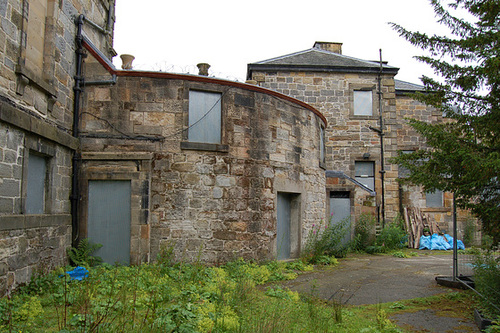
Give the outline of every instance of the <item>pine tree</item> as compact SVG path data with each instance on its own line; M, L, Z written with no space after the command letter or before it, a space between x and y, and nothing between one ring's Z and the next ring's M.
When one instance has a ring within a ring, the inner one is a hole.
M492 236L496 242L500 241L500 19L500 0L455 0L444 6L440 0L430 0L439 23L443 24L449 28L450 36L429 35L422 33L409 31L397 24L391 24L400 35L412 44L422 49L426 55L414 57L432 67L439 80L424 76L421 79L426 89L425 93L417 94L416 98L427 104L443 110L451 121L439 124L431 124L415 120L409 120L409 124L425 137L430 150L418 150L411 154L399 154L395 161L411 171L408 182L423 186L426 191L438 190L453 192L459 207L468 208L481 219L483 231ZM456 13L466 10L473 19L467 20L459 18Z

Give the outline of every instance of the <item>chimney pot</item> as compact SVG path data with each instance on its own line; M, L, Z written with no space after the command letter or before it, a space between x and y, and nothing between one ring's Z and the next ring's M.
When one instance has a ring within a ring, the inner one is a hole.
M207 63L198 63L197 66L199 70L199 74L197 75L208 76L208 71L210 67L211 66Z
M344 43L330 42L324 42L316 41L313 47L316 48L335 53L340 54L342 54L342 44Z
M132 63L135 58L133 55L127 54L124 54L120 55L120 57L122 60L122 69L132 69Z

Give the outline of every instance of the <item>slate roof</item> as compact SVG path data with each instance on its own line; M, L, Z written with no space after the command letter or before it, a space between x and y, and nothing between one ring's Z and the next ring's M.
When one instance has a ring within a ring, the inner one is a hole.
M279 70L302 71L331 72L362 73L378 73L380 69L380 64L376 61L369 61L347 56L333 52L328 51L318 48L313 48L306 50L278 57L249 64L247 74L249 79L253 70L264 70L268 71ZM383 64L382 69L384 73L391 73L396 74L399 68Z
M421 85L395 79L395 88L397 92L406 93L419 92L423 92L425 91L425 87Z

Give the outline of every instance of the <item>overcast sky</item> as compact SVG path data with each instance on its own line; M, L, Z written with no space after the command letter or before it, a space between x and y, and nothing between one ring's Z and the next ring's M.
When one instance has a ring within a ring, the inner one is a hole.
M379 49L382 49L383 59L401 70L396 78L414 83L420 83L419 76L433 74L429 68L413 59L414 55L422 54L421 50L413 47L394 32L387 22L394 22L415 31L444 34L449 31L443 26L438 24L428 0L309 0L305 1L259 0L242 1L232 0L180 0L176 1L154 0L117 0L116 5L116 17L114 47L118 54L131 54L135 56L134 69L143 70L160 70L169 72L197 74L196 63L205 62L210 64L210 76L245 82L247 64L311 48L315 41L343 42L343 54L367 60L379 60ZM121 61L118 55L113 61L116 67L121 68Z

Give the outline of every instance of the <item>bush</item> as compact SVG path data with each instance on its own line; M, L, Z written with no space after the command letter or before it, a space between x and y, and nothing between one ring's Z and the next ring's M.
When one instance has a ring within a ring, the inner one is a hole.
M76 248L72 247L73 248L68 249L67 253L71 263L75 266L93 267L98 265L102 263L102 258L93 255L93 253L102 247L102 245L93 243L89 240L85 238L81 240Z
M486 251L476 255L474 266L474 280L477 291L482 295L481 300L481 305L485 315L492 319L500 319L500 259L500 253L491 251Z
M470 247L474 245L475 241L475 226L474 219L470 218L466 218L468 219L464 222L463 239L465 246Z
M388 223L383 229L379 236L378 236L376 241L377 245L381 246L386 250L393 250L400 249L406 247L407 243L407 235L406 231L401 228L398 224L394 223Z
M375 239L375 227L376 221L374 216L370 214L365 213L360 216L356 222L355 229L354 228L355 236L353 246L353 250L358 251L365 251L367 247L373 246Z
M319 259L325 256L333 256L337 258L345 257L350 247L350 241L345 239L350 229L350 219L346 218L338 223L332 223L331 218L326 225L323 221L318 225L314 225L310 231L307 240L304 250L302 253L302 258L308 262L315 264L318 263Z

